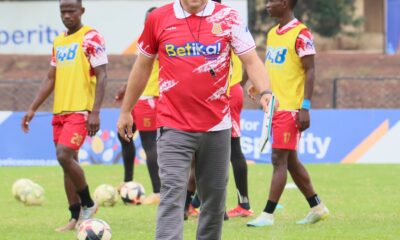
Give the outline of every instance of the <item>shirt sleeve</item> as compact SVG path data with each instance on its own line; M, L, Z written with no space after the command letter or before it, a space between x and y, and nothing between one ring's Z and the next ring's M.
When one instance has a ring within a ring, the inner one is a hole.
M152 58L156 57L158 50L158 41L156 37L155 30L156 28L157 30L155 14L151 13L148 17L145 24L144 29L138 41L138 49L140 53L148 57Z
M94 68L108 63L108 58L106 52L105 43L104 39L100 33L95 30L90 30L92 31L89 31L85 34L82 46L85 53L92 67Z
M312 34L309 29L305 28L307 29L303 29L299 34L296 41L296 50L300 58L301 58L308 55L314 55L316 54L316 50L314 44L314 38Z
M248 27L244 22L237 11L232 9L231 12L231 17L227 19L232 19L232 26L231 45L235 54L240 55L244 54L256 48L255 42L250 32Z
M52 54L50 64L50 66L52 66L56 67L56 61L55 50L53 46L52 50Z

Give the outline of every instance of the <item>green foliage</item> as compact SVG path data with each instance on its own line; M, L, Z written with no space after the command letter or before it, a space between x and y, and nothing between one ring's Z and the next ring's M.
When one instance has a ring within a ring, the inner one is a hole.
M361 18L354 18L355 8L355 0L337 0L333 1L321 0L308 0L306 1L299 1L298 5L296 9L296 15L301 19L314 31L325 37L330 37L334 36L343 31L344 26L351 26L356 27L360 26L362 22Z
M298 3L295 9L295 15L309 27L313 31L325 37L333 37L340 33L343 33L347 35L355 35L358 27L362 25L363 21L361 17L356 18L354 15L355 13L355 4L356 0L298 0ZM275 19L269 18L265 6L267 0L248 0L249 18L249 26L252 32L252 33L264 35L270 26L271 28L271 23L275 24Z

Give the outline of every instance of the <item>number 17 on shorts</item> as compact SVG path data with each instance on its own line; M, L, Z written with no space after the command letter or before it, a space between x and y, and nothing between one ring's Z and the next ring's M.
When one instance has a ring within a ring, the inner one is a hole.
M264 113L264 117L262 125L261 141L259 142L261 143L260 148L260 152L264 152L263 151L268 141L271 134L272 122L273 115L274 111L275 97L276 96L272 95L271 99L268 105L268 109L267 112Z

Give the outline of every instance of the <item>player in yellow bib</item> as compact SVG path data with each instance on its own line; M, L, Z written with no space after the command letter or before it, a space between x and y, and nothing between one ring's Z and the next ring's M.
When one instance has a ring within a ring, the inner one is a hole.
M297 0L269 0L266 6L271 16L279 19L279 24L270 30L267 37L267 53L265 59L265 64L271 80L271 88L273 93L279 101L279 107L272 120L272 156L273 172L268 201L261 215L246 225L256 227L269 226L274 224L273 214L283 191L287 180L287 170L292 178L309 203L311 210L303 220L296 222L300 224L311 224L324 219L329 215L329 211L319 198L314 189L307 171L298 158L297 148L301 132L309 128L310 124L310 111L314 79L314 55L316 54L311 33L306 26L296 19L293 12Z
M63 169L64 175L64 184L71 214L70 221L64 226L55 230L59 231L74 230L78 220L83 220L91 218L97 210L97 205L91 198L83 170L79 165L78 152L85 139L86 135L94 136L99 129L100 123L99 113L104 94L106 82L106 65L108 61L105 49L103 37L95 30L87 26L82 26L81 17L85 10L82 6L81 0L60 0L60 6L61 18L68 31L55 38L53 45L53 54L47 78L43 82L36 97L22 120L22 127L25 132L29 132L29 124L37 110L54 89L54 106L53 110L54 116L52 121L53 129L53 137L56 149L57 159Z
M135 123L133 129L133 133L138 129L141 143L146 154L146 161L152 185L153 191L143 202L143 204L158 204L160 200L160 189L161 185L158 173L159 170L157 160L157 144L156 146L157 128L156 124L157 116L157 108L159 93L159 63L157 59L154 62L152 71L148 82L141 96L135 105L131 113ZM136 149L133 141L128 142L124 140L118 135L121 144L124 169L124 182L128 182L134 180L134 161L136 154ZM122 100L125 94L126 84L117 94L115 98L118 101ZM153 7L147 11L146 16L150 13L157 8Z
M231 58L231 67L229 83L230 110L231 114L232 122L231 149L231 162L233 170L236 187L237 188L238 204L235 208L231 209L227 212L228 217L232 218L235 217L247 217L253 215L252 209L251 211L248 193L247 170L247 164L241 148L240 139L241 134L240 125L240 116L243 105L243 91L241 83L242 83L243 71L242 64L238 56L232 53Z

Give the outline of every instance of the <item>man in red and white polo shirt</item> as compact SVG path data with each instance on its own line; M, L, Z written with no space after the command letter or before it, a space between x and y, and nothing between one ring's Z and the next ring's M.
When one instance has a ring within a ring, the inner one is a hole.
M183 239L183 216L188 177L193 154L196 154L196 178L197 188L202 205L197 234L197 239L220 239L224 214L226 189L230 154L231 120L229 109L228 86L229 66L232 50L238 55L247 71L250 79L260 93L260 103L266 111L271 95L267 73L255 51L255 43L247 27L236 10L209 0L176 0L155 10L149 15L139 42L140 53L131 72L118 123L119 134L129 141L132 136L132 118L130 112L140 96L146 84L151 71L154 59L158 54L160 67L159 78L160 93L157 117L157 122L160 132L157 149L161 183L161 202L158 209L158 217L156 239L177 240Z

